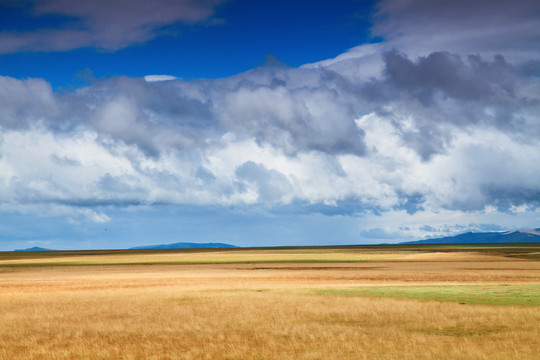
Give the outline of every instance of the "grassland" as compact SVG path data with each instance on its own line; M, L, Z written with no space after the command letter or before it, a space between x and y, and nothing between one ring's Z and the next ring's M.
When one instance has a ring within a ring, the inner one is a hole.
M0 253L0 359L348 359L537 359L540 346L540 245L396 246L203 250Z

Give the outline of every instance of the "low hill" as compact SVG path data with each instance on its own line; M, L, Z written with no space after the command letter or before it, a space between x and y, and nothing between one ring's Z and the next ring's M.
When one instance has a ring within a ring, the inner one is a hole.
M31 248L23 249L19 249L13 251L56 251L54 250L45 248L37 247L33 247Z
M128 250L158 249L186 249L207 248L233 248L237 246L223 243L196 243L180 242L178 243L142 246L133 247Z
M540 228L536 229L523 229L504 232L489 232L477 233L469 232L450 237L436 238L399 243L402 244L452 244L477 243L523 243L540 242Z

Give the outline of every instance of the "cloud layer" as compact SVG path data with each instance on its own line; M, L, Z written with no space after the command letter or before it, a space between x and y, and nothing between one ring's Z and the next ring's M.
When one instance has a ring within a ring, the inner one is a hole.
M360 79L324 66L298 69L268 65L231 78L208 80L147 82L143 79L113 78L69 93L55 94L44 80L18 80L7 77L0 78L3 106L0 169L2 207L44 203L81 207L104 205L126 206L161 203L211 205L257 204L320 204L324 207L338 206L342 203L357 203L359 208L374 211L436 209L480 210L490 206L505 210L521 206L536 208L540 202L540 80L526 68L507 62L501 55L489 60L476 55L465 58L446 52L436 52L412 61L403 53L394 50L381 53L382 73L378 78Z
M23 9L36 19L51 17L58 17L64 20L55 26L26 31L6 31L0 33L0 53L12 53L22 51L65 51L85 47L91 47L111 51L120 49L136 43L142 43L169 32L166 27L177 23L190 24L206 21L212 16L214 8L224 0L157 0L153 1L135 0L99 0L87 2L64 0L36 0L18 4L18 6L30 5L29 9Z

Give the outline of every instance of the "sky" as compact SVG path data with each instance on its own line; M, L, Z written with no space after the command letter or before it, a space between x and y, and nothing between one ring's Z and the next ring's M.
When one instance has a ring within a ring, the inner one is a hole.
M88 2L63 0L0 0L0 252L37 246L54 249L114 249L179 242L220 242L243 246L328 245L392 243L452 235L469 231L497 231L540 227L540 2L529 0L454 0L311 1L289 0L152 0L99 0Z

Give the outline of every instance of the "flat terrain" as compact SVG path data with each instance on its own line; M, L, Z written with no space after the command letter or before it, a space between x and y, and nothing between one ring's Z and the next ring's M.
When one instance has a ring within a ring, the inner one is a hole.
M434 245L295 248L40 252L18 252L0 253L0 359L349 359L537 359L540 346L540 244L492 245Z

